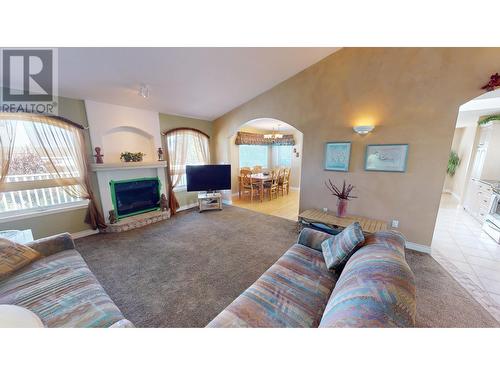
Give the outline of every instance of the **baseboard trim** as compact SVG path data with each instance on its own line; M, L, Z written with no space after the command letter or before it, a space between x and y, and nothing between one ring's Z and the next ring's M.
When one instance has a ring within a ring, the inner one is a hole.
M73 239L77 239L100 233L98 229L95 230L89 229L86 230L73 233L71 235Z
M406 242L406 248L416 251L425 253L430 254L431 254L431 247L424 245L419 244L407 241Z
M295 191L300 191L300 187L290 187L290 190Z
M444 189L443 192L444 193L452 195L452 196L460 202L461 200L460 196L459 196L454 192L448 189Z
M177 212L189 209L196 207L198 207L198 203L193 203L191 204L185 205L178 208L176 212Z

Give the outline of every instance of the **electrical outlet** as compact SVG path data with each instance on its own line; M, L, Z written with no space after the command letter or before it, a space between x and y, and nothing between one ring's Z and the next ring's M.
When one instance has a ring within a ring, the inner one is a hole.
M328 212L328 208L324 207L326 208L323 208L323 212L326 212L324 213Z
M399 226L399 220L392 220L391 227L394 228L398 228Z

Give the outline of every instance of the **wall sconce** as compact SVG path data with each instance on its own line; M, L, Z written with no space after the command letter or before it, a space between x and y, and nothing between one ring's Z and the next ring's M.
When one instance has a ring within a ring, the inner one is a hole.
M374 129L374 126L372 125L362 125L360 126L354 126L353 129L357 134L364 135L370 132Z

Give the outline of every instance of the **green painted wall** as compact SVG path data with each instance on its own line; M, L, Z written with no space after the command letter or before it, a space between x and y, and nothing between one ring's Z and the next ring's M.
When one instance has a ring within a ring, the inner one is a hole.
M30 218L16 220L5 223L0 223L0 230L13 229L31 229L34 237L36 239L64 232L74 233L86 230L91 229L84 221L86 212L86 208L83 208L74 210L61 212ZM88 125L85 108L83 100L72 99L63 97L59 97L59 115L84 126ZM88 142L88 132L85 132L89 155L90 155L90 142ZM93 181L94 192L98 192L95 181Z
M212 123L209 121L190 118L179 116L164 114L160 114L160 126L161 132L167 131L176 128L184 127L193 128L202 131L211 137L212 133ZM175 193L181 207L193 204L197 204L197 193L179 191ZM212 138L210 138L210 147L211 155L213 155L213 147Z

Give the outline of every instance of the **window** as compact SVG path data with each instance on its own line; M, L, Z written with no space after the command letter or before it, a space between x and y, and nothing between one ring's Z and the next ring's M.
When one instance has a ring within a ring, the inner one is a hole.
M268 158L269 146L265 145L239 145L239 161L240 167L246 167L261 166L264 168L268 168Z
M277 166L282 167L291 167L292 157L292 150L293 146L276 146L277 152L277 161L276 159Z
M3 178L0 194L0 216L9 216L29 210L42 210L76 202L83 202L83 199L76 198L79 194L68 194L69 191L78 191L82 188L79 184L75 184L80 177L76 156L81 151L77 146L72 132L50 124L28 120L6 119L0 118L0 135L4 165L8 165L7 172ZM47 157L47 148L52 157Z
M185 188L186 184L186 173L185 169L186 165L201 165L210 163L209 141L209 137L205 134L195 129L189 129L182 128L172 130L166 133L167 150L170 162L170 172L172 176L172 186L177 190Z

